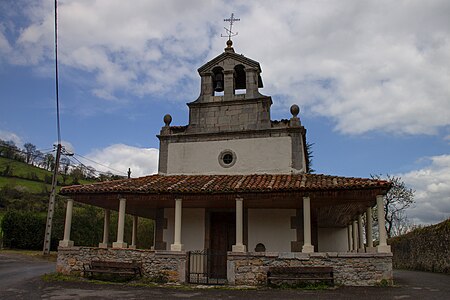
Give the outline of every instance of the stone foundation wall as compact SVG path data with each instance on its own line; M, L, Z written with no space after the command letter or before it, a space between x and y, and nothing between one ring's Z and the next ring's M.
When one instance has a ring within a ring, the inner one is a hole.
M324 266L333 267L335 284L339 285L358 286L372 286L384 280L392 284L393 275L392 268L392 254L388 253L301 253L273 253L268 252L264 253L228 253L227 273L229 283L237 285L265 285L267 281L267 273L270 266L289 266L293 267L300 266Z
M93 260L115 261L124 262L130 262L134 260L142 263L142 269L143 277L152 278L158 278L165 277L172 282L185 282L186 268L186 252L179 253L167 251L162 251L122 249L114 249L110 248L106 249L87 247L78 247L64 248L60 247L58 251L56 271L63 274L69 275L83 275L83 265L88 264Z

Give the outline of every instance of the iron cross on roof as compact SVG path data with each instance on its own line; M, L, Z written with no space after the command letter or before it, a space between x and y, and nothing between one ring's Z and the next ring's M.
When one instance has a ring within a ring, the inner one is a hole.
M233 31L232 33L232 27L234 22L239 21L240 21L240 19L234 18L234 13L232 13L230 18L226 19L224 19L225 22L229 22L229 28L224 27L224 28L226 31L227 35L222 35L221 33L221 37L228 37L228 40L231 40L231 37L234 36L238 35L238 32L234 33Z

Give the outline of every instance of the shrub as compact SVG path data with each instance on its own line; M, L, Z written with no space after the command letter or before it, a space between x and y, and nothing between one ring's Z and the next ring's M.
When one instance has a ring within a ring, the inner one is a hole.
M11 210L6 212L1 222L1 226L3 233L3 243L5 247L12 248L21 249L38 250L43 248L43 238L44 236L46 219L44 215L38 213L28 212L24 212Z

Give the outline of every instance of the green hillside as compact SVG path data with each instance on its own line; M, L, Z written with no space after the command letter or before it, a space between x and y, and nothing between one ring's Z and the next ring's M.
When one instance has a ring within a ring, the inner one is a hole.
M52 172L18 161L0 157L0 187L9 186L20 187L30 193L47 193L51 190ZM61 185L71 185L75 183L71 176L67 176L65 183L62 175L58 175L58 190ZM78 181L82 184L95 182L92 180L82 180L84 179Z

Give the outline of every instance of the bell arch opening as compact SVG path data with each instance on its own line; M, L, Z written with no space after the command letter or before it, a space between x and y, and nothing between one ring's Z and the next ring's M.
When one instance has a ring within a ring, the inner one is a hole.
M213 86L213 96L223 96L224 94L224 71L222 67L216 66L218 67L213 68L212 72Z
M234 67L235 81L235 94L245 94L246 92L246 75L245 68L243 65L239 64Z

